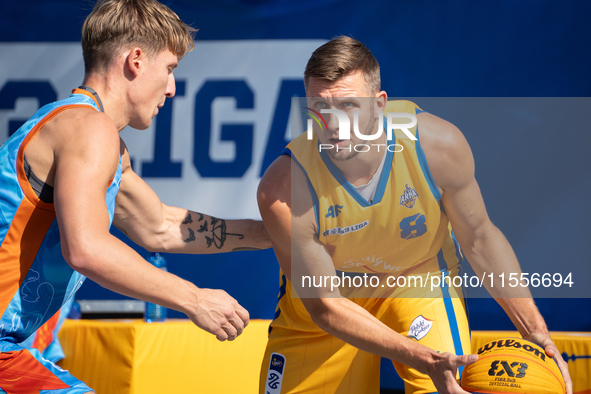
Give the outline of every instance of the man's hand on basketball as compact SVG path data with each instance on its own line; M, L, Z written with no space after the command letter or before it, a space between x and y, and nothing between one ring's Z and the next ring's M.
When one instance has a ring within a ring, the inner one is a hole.
M194 313L187 314L194 324L208 332L215 335L219 341L223 341L227 340L231 341L241 334L249 322L249 313L233 298L223 290L207 289L199 289L197 303L191 307L196 308Z
M471 364L479 359L477 355L467 355L457 356L451 353L440 353L440 358L436 363L433 368L428 374L432 380L437 389L439 394L470 394L461 388L456 379L456 376L458 367Z
M568 369L568 365L567 365L557 347L552 340L548 334L540 333L534 333L524 338L537 344L544 348L548 356L553 357L557 363L562 373L565 382L566 390L566 394L571 394L573 393L572 389L573 385Z

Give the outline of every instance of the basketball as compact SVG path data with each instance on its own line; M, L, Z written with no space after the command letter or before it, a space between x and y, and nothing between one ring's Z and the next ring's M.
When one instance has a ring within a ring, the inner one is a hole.
M474 393L490 393L553 394L565 393L565 383L561 372L555 360L546 354L541 347L529 341L519 338L502 338L491 342L478 349L479 360L474 363L465 367L461 379L461 386L464 390Z

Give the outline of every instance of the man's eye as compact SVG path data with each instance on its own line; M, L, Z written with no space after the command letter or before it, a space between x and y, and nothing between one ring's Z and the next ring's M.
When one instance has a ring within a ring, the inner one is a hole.
M345 107L353 107L356 105L352 102L344 102L342 105Z
M328 108L328 105L324 102L318 102L315 104L317 108Z

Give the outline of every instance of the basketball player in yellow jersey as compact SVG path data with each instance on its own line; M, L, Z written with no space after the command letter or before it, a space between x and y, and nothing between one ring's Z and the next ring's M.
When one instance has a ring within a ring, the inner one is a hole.
M415 274L456 275L461 254L459 245L477 273L494 270L519 272L519 265L510 245L489 219L474 174L474 162L467 142L456 127L406 101L388 102L386 92L380 90L379 65L369 50L361 43L349 37L339 37L318 48L308 62L305 73L307 108L320 113L322 109L337 109L350 115L357 111L360 137L351 130L350 139L341 139L336 113L324 113L325 127L314 127L316 134L310 141L305 134L295 139L265 173L258 190L259 207L281 267L281 286L275 318L272 323L260 377L260 393L378 393L380 356L391 359L405 383L406 393L467 393L456 383L462 368L478 359L470 351L469 331L464 307L454 288L442 287L423 297L408 293L410 288L395 288L387 295L353 290L350 285L333 288L330 282L317 287L319 278L373 278L383 283L384 277ZM531 298L505 298L508 294L494 293L496 297L523 337L543 346L549 355L556 357L567 383L567 394L572 394L572 385L566 364L549 336L546 325ZM383 112L407 113L416 116L418 123L408 132L418 140L396 134L389 142L384 132L378 140L369 140L378 130ZM351 147L369 145L368 152L357 152ZM385 146L394 144L403 147L386 150Z

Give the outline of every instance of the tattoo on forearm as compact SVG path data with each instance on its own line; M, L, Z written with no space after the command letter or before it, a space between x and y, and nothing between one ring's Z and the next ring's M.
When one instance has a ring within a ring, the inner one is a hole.
M182 223L183 224L189 224L193 222L192 217L191 219L191 214L189 213L187 213L187 216Z
M196 240L196 238L194 232L191 228L188 228L189 234L188 238L187 238L183 241L186 243L191 242Z
M208 223L206 220L203 225L202 224L198 230L196 231L200 233L207 231L208 231Z
M211 220L211 237L205 236L207 243L207 247L210 247L213 243L218 249L222 248L228 235L235 236L239 237L239 239L243 239L245 235L239 234L227 233L225 220L212 217Z
M226 232L226 224L225 220L212 217L209 223L206 219L195 232L208 234L204 234L208 248L212 245L219 249L223 247L226 240L227 236L235 236L240 238L238 239L244 239L244 235L231 233ZM194 229L188 228L189 236L184 241L185 243L192 242L196 240ZM259 250L255 248L243 247L238 247L233 249L233 251L242 250ZM193 221L189 213L183 224L193 223ZM198 223L204 219L204 215L198 213L200 217L197 221Z

